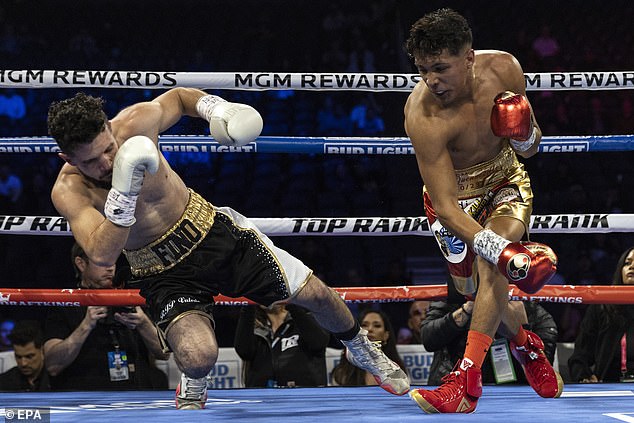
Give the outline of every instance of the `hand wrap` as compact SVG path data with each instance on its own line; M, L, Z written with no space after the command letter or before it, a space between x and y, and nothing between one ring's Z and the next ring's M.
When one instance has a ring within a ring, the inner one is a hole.
M132 226L136 221L134 215L137 201L143 182L146 170L152 174L157 172L160 161L157 147L151 139L145 136L140 135L129 138L122 144L116 154L113 166L112 187L107 196L104 208L104 215L116 225L127 227Z
M113 187L108 194L104 208L105 215L110 221L119 226L126 227L132 226L136 221L134 214L135 212L138 195L126 195L121 193Z
M556 273L557 265L557 257L550 247L544 244L529 242L512 242L496 234L491 229L483 229L474 236L474 251L483 258L492 263L497 265L498 270L512 283L516 284L522 291L531 294L538 292Z

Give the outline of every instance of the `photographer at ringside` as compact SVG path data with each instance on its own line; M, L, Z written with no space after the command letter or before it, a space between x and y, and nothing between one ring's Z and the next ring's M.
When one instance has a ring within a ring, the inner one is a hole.
M89 306L87 307L54 307L49 310L46 321L44 350L46 358L46 367L51 377L51 389L56 390L131 390L168 389L167 376L154 365L154 359L166 359L170 356L162 351L155 327L141 307L123 307ZM125 279L115 273L116 265L103 267L91 262L79 244L75 243L71 251L71 258L80 289L110 289L120 287Z

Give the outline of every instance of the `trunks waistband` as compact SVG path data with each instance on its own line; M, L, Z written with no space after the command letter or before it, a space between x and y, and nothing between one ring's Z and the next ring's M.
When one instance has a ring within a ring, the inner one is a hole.
M122 250L131 266L131 272L134 277L144 277L160 273L173 267L189 255L205 237L214 223L215 211L212 205L193 190L189 189L190 197L184 212L180 219L162 236L144 247L134 250Z
M499 154L490 160L464 169L459 169L455 171L456 179L458 187L458 193L459 199L464 199L471 198L482 195L486 192L488 188L498 185L512 175L517 168L521 166L514 152L508 144L505 144Z

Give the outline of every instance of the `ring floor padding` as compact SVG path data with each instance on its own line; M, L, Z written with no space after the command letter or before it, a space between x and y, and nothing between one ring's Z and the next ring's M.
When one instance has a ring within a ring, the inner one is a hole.
M500 423L515 420L519 422L627 422L634 423L634 383L617 384L567 384L561 399L542 399L527 386L485 386L476 413L469 415L426 415L407 395L399 397L389 394L377 387L356 387L248 389L210 390L205 410L178 410L174 408L174 391L69 392L33 393L1 393L1 416L17 407L28 409L39 407L50 408L50 422L150 422L154 423L182 421L245 422L299 422L303 423L378 422L455 422Z

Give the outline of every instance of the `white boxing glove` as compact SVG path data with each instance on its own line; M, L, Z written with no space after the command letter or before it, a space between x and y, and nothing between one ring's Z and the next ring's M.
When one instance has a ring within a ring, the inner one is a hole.
M198 114L209 122L210 132L216 141L223 145L232 146L242 146L254 141L261 133L263 126L263 121L261 116L257 110L250 106L242 104L229 102L217 96L209 95L205 95L198 100L196 107Z
M136 220L134 216L138 196L142 187L146 169L153 175L158 169L160 161L157 147L151 139L145 136L134 136L125 141L116 154L113 167L112 186L105 203L104 212L107 218L117 225L127 227L132 226Z

